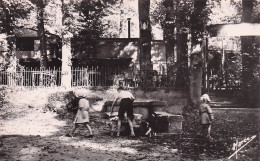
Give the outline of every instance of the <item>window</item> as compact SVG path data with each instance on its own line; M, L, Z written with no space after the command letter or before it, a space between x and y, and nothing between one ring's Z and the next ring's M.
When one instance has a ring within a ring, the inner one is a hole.
M34 38L30 37L18 37L16 40L16 47L17 51L34 51Z

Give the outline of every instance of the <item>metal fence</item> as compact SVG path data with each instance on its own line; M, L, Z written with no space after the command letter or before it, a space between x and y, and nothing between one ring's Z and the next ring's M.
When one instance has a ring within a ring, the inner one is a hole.
M145 75L139 70L133 70L123 69L119 67L88 67L84 68L71 68L71 87L78 87L109 86L122 86L130 88L135 88L139 87L142 82L142 75ZM0 71L0 85L5 85L14 87L39 88L48 88L61 86L61 82L62 72L60 68L56 69L40 70L31 68L27 69L18 71ZM226 79L221 79L221 81L217 79L209 79L209 90L217 91L218 90L237 90L241 89L240 80L232 81L223 81ZM166 74L161 71L155 70L151 72L152 76L150 77L154 87L167 87L167 78Z
M89 67L87 68L76 68L72 69L72 85L73 87L78 86L124 86L130 88L135 88L139 86L142 80L141 79L141 75L140 70L135 70L123 69L119 67ZM161 73L163 72L159 72L154 70L153 73L153 79L152 81L154 82L155 86L160 86L160 84L162 84L166 77L165 72L163 76Z
M30 69L23 70L19 71L1 71L0 74L0 84L3 85L13 86L32 87L46 87L44 88L58 86L61 84L61 71L60 69L56 69L40 70L30 68Z
M139 70L130 70L124 69L117 67L89 67L85 68L71 68L71 77L72 87L98 86L122 86L134 88L138 87L141 81L141 75ZM19 71L0 71L0 85L14 86L18 86L32 88L45 88L52 87L61 86L61 81L62 73L60 68L58 69L39 70L30 68L32 69L27 69ZM164 82L165 75L161 75L159 71L154 71L153 81L156 86L161 86Z

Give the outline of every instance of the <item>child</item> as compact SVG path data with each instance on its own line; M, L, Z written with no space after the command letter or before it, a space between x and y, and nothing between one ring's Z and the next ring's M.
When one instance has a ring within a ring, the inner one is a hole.
M213 118L214 120L212 110L208 104L210 100L208 95L206 94L204 94L200 99L201 103L199 111L201 117L202 131L202 135L207 137L210 141L212 139L210 135L211 131L211 125Z
M156 128L155 130L156 126L155 123L156 125L155 121L156 115L152 115L151 117L153 118L151 119L147 122L146 121L146 126L148 129L148 131L144 134L147 136L151 137L152 135L156 136L157 135L156 132Z
M112 104L112 106L111 115L112 115L115 102L119 100L120 100L120 105L118 113L118 121L117 132L117 136L121 135L120 134L121 122L122 121L124 117L124 113L127 112L127 118L130 128L131 132L131 136L135 136L135 134L133 128L133 121L134 117L133 112L133 102L135 98L134 97L131 92L123 90L123 87L119 87L118 89L118 93L119 92L117 96Z
M72 137L74 132L79 125L81 124L87 127L90 133L90 135L86 137L89 137L90 138L94 136L91 128L89 125L89 109L91 108L95 111L90 105L88 100L85 98L80 98L79 102L78 103L78 108L77 112L72 129L70 133L69 134L65 134L67 135L65 136Z

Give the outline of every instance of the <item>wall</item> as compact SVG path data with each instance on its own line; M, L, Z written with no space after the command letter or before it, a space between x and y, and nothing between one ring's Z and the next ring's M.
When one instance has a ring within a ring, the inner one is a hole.
M97 52L95 56L95 58L101 59L108 58L132 58L131 62L130 67L134 67L139 70L139 56L138 39L101 39L99 43L98 42ZM164 68L166 72L166 64L165 47L165 43L162 41L152 41L151 46L152 44L151 51L153 66L153 70L157 70Z

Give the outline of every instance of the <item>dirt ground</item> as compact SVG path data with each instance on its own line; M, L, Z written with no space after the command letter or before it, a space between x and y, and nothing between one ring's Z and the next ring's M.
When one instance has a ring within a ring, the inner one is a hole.
M86 129L82 127L76 131L74 137L64 137L69 130L73 120L73 114L65 118L54 112L43 110L42 106L46 103L46 95L51 94L46 91L38 91L37 93L8 90L5 95L5 100L0 111L0 160L24 160L28 161L35 160L118 160L174 160L224 160L232 153L231 149L234 139L235 133L239 133L238 138L243 138L251 136L259 132L259 110L247 110L246 115L241 112L229 112L221 110L214 110L216 114L216 119L221 121L215 124L215 129L213 129L215 140L211 143L205 143L197 136L192 136L187 134L179 135L161 135L150 137L140 135L133 138L128 136L128 134L123 132L121 137L110 137L109 130L105 119L101 119L100 112L91 112L91 125L95 137L90 139L85 137L89 134ZM257 139L238 155L239 160L255 160L259 159L259 140L257 135ZM234 122L236 118L244 121L238 122L232 126L227 122ZM244 129L245 124L250 128ZM245 120L240 116L246 116Z

